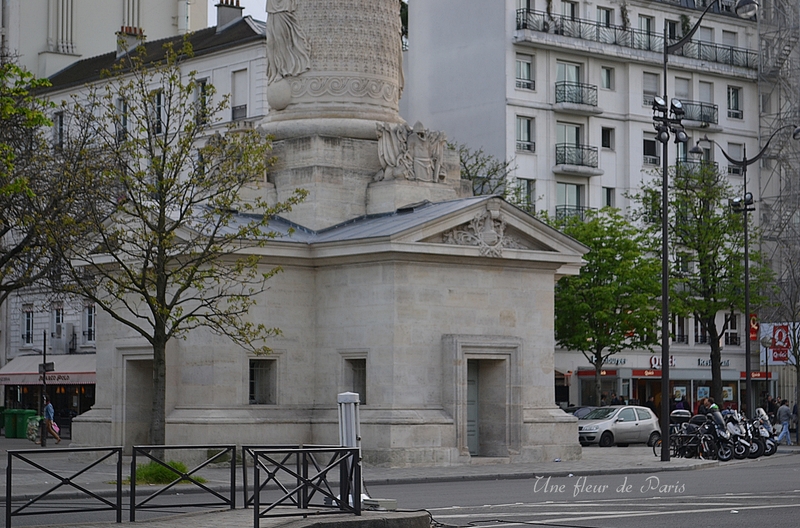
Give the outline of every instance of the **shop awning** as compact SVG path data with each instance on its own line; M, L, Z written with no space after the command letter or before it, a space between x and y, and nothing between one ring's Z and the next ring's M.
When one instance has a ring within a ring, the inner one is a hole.
M54 363L54 370L47 373L46 383L54 385L81 384L96 384L96 354L73 354L71 355L48 355L47 360ZM29 356L19 356L13 359L0 369L0 385L38 385L42 383L39 366L42 362L42 355L33 355Z

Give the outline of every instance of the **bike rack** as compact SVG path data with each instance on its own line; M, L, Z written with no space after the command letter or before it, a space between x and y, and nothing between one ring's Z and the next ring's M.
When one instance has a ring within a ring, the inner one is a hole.
M6 527L11 528L12 517L24 516L111 511L116 511L116 523L122 523L122 447L106 447L104 448L68 448L43 450L39 449L27 450L8 450L7 455L6 488ZM21 506L15 509L12 504L13 466L14 459L24 463L55 479L59 482L37 496L28 500ZM111 501L75 482L77 478L111 457L116 457L116 489L114 497L115 501ZM41 457L66 454L70 453L105 453L104 455L76 472L66 475L61 475L57 471L46 467L33 459L32 454ZM51 504L44 505L44 500L61 487L66 487L76 490L81 494L98 501L103 506L91 507L75 507L60 509L53 509ZM43 511L32 511L34 506L43 507Z

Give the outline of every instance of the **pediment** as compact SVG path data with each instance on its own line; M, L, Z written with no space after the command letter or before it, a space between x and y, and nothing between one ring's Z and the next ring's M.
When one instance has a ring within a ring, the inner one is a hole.
M509 224L505 214L499 211L491 211L487 208L476 213L468 222L464 222L447 230L425 238L421 242L446 244L461 246L473 246L478 248L482 256L501 257L504 249L510 249L540 251L556 251L556 249L533 237L528 232Z
M441 223L437 222L429 225L416 233L416 242L468 248L476 248L481 256L501 258L510 250L554 254L581 255L586 252L586 248L576 241L499 198L490 198L460 212Z

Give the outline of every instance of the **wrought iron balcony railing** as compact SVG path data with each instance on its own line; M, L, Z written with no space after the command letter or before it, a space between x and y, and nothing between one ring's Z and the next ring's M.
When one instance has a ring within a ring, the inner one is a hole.
M741 343L740 337L738 334L730 333L726 333L725 336L725 345L737 346L742 344Z
M597 86L582 83L567 81L557 81L555 87L555 103L568 103L581 104L593 106L597 106Z
M535 152L535 142L531 141L527 141L517 140L516 143L516 150L518 151Z
M676 343L681 343L688 344L689 340L689 336L685 334L675 334L674 337L673 342Z
M697 121L712 124L718 124L718 105L710 103L695 101L686 101L681 99L685 113L685 120Z
M556 165L572 165L598 168L598 151L597 147L564 143L556 144Z
M549 33L607 44L616 45L628 48L663 53L664 45L663 35L622 26L605 25L592 20L576 19L560 15L549 15L544 12L524 8L517 10L517 29ZM758 51L691 40L684 45L676 55L756 70L758 69ZM669 39L672 44L680 39Z
M592 208L584 206L570 205L557 205L555 209L556 220L561 220L572 217L578 217L582 220L586 219L585 218L586 212L590 211Z
M720 170L717 162L706 160L699 160L683 158L682 159L675 160L679 168L684 170L691 171L698 170L703 167L712 167L716 171Z

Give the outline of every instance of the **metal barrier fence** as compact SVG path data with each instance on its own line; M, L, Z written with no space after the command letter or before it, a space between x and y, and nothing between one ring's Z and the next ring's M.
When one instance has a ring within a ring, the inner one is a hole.
M288 448L249 448L254 460L254 482L252 499L255 526L259 526L259 519L271 517L292 516L306 517L311 514L349 514L361 515L361 465L359 448L331 447L302 447L286 449ZM338 473L338 481L329 479L328 474L333 471ZM262 493L267 497L266 507L262 510ZM294 509L278 509L282 506L290 506ZM267 478L260 478L263 470Z
M105 447L103 448L71 448L44 450L40 449L18 450L8 450L7 455L6 484L6 504L5 527L11 528L13 517L40 515L48 515L108 511L115 511L117 524L122 522L122 447ZM14 508L12 503L13 491L13 461L26 464L55 479L57 483L33 498L29 499L21 506ZM116 457L116 491L113 502L79 484L80 476L112 457ZM96 460L77 471L64 476L56 470L51 469L34 459L69 453L84 454L105 453ZM93 507L76 506L62 509L53 508L51 504L47 504L43 501L53 493L64 487L71 488L88 498L96 500L98 505Z
M133 446L131 466L130 493L130 521L135 523L135 515L137 510L149 510L163 508L174 508L176 504L157 504L150 502L180 483L190 483L205 492L204 496L209 495L216 497L217 501L205 502L182 503L180 507L192 507L227 506L235 510L236 460L236 445L222 445L152 446ZM136 499L136 489L137 458L141 455L172 472L177 476L173 481L152 493L139 503ZM202 463L187 472L182 472L150 453L154 451L182 451L198 449L217 452L209 457ZM212 489L199 479L192 476L200 470L210 464L225 461L229 456L230 474L229 496L228 497Z

